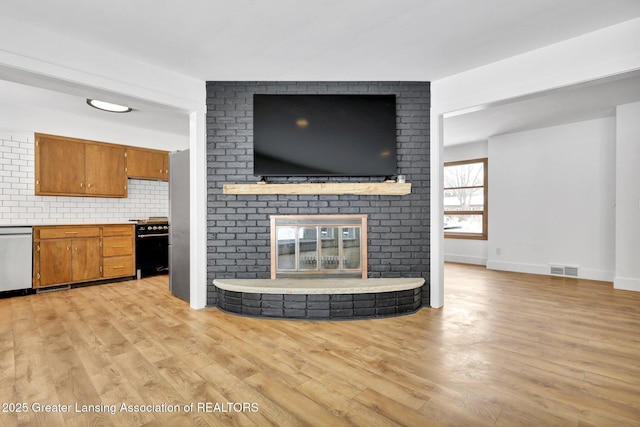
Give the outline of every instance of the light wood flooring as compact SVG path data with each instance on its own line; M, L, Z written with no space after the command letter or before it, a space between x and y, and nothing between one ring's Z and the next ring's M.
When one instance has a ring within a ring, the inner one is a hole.
M213 308L195 311L168 293L166 276L0 300L0 426L181 426L185 425L308 426L436 426L640 426L640 293L613 290L609 283L488 271L481 267L446 264L445 306L440 309L423 309L414 315L386 319L330 322L268 320L236 317ZM122 405L157 405L157 412L123 411ZM179 412L168 412L168 405L178 405ZM193 412L185 412L184 406L194 403ZM71 413L53 412L70 406Z

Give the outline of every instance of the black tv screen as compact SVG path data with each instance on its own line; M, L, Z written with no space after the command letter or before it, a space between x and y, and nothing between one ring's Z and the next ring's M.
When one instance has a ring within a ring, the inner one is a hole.
M255 94L253 99L254 105L254 175L261 176L390 176L397 174L396 155L396 104L395 95L287 95Z

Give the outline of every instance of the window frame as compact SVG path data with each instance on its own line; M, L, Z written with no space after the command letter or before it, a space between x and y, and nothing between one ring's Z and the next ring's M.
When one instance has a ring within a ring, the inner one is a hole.
M443 203L444 205L444 194L446 190L452 190L470 188L483 188L483 210L479 211L457 211L445 210L443 206L443 218L448 215L482 215L482 233L449 233L444 229L444 238L483 240L488 240L488 158L479 158L459 161L445 162L443 166L443 176L446 167L468 164L483 163L483 186L459 187L445 187L443 181Z

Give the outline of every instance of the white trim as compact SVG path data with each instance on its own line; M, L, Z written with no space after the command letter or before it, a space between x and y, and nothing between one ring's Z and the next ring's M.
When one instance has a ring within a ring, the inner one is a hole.
M451 262L464 264L468 264L486 266L487 264L487 259L485 258L470 256L459 255L453 254L444 254L444 262Z
M430 286L430 307L437 308L444 306L444 236L443 191L443 163L442 159L443 147L443 116L439 114L437 115L432 112L430 122L431 129L430 136L430 176L431 180L430 193Z
M206 109L201 110L190 113L190 150L189 154L190 172L190 294L190 306L195 309L200 309L205 307L207 303L207 201L206 193L207 185L206 144Z
M521 263L498 261L488 260L486 264L486 268L492 270L507 271L532 274L551 276L549 264L544 265L536 264ZM613 271L594 269L586 269L581 267L579 271L579 276L553 276L557 277L575 278L600 281L613 282L614 278L614 274Z

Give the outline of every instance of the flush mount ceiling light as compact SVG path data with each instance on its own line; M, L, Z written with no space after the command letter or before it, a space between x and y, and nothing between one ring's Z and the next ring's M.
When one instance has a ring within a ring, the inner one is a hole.
M124 113L131 112L132 108L125 106L120 105L98 100L91 99L87 99L87 104L97 109L110 112L120 113Z

